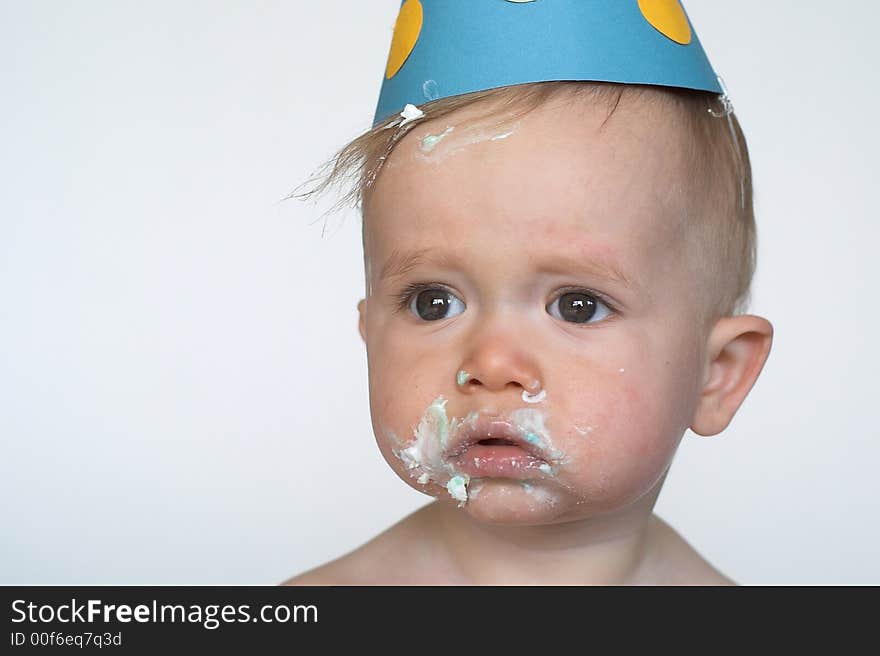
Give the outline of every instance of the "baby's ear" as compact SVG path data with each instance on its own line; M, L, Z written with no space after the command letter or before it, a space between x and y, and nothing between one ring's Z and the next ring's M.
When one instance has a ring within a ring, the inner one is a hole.
M366 341L365 318L366 303L366 299L361 299L358 303L357 307L359 315L358 329L362 338L365 343Z
M773 335L773 326L765 319L751 314L721 318L713 328L707 342L707 356L701 393L691 428L696 433L703 436L715 435L726 428L758 377L770 352Z

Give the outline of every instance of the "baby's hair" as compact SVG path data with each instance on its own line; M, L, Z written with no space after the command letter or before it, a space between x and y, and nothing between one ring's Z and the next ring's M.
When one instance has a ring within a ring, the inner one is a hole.
M602 127L610 120L624 100L637 99L651 107L660 102L677 109L682 118L684 157L688 167L688 181L696 182L695 204L689 207L683 236L689 245L691 274L705 280L707 320L746 311L756 259L756 233L753 205L751 168L746 141L738 121L727 99L708 92L675 88L600 82L558 81L510 86L432 101L421 106L425 117L403 122L398 114L390 117L344 146L311 177L287 197L307 199L320 195L332 186L339 186L344 192L330 212L346 207L364 208L384 163L410 129L422 122L441 118L465 107L482 106L487 110L480 116L499 115L498 125L510 123L563 94L605 103L610 109Z

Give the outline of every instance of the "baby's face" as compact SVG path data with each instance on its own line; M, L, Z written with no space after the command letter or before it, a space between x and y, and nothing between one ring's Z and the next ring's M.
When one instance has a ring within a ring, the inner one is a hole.
M614 511L657 492L684 431L691 424L703 381L706 332L697 281L688 276L684 236L690 194L672 110L624 102L600 131L609 109L603 104L557 100L501 128L473 120L473 108L419 125L403 139L387 162L365 207L368 296L361 304L361 330L367 345L372 423L381 452L398 475L417 489L457 504L475 518L495 523L530 524L558 522Z

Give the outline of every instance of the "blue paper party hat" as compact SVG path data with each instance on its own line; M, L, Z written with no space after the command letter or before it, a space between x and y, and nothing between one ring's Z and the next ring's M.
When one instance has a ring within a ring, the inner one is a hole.
M397 21L374 122L374 126L411 104L417 106L433 100L483 90L533 82L567 80L598 81L680 87L722 93L722 89L679 0L403 0Z

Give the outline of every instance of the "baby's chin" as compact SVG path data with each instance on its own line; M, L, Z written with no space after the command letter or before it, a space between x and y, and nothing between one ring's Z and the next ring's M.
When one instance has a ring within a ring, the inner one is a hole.
M493 524L514 525L530 525L555 523L569 513L574 502L566 491L548 481L537 480L529 481L515 480L504 478L477 478L470 481L467 502L457 510L465 513L477 521Z

